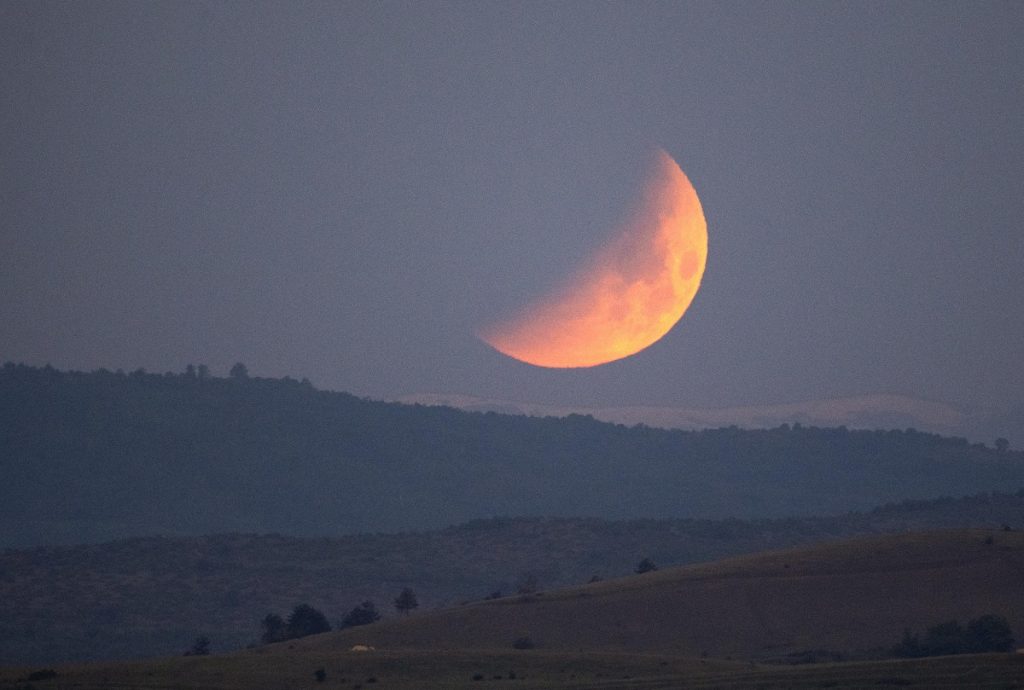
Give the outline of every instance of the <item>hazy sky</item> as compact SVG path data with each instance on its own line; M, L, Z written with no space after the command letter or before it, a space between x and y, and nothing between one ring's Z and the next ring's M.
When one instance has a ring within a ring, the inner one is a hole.
M73 368L180 370L189 362L206 363L218 375L239 359L259 375L308 377L318 386L376 396L421 392L455 392L551 403L724 406L891 392L973 406L1007 407L1024 403L1024 3L701 3L663 2L53 3L7 1L0 7L0 359ZM594 369L562 371L533 368L497 354L473 335L478 328L548 290L607 240L628 209L645 162L656 148L664 148L692 179L708 220L709 254L703 286L686 316L663 340L636 356Z

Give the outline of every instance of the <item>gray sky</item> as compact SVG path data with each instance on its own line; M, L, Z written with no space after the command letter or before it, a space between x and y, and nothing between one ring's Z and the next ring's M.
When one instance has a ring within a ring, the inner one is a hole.
M1024 405L1024 156L1024 3L512 3L60 3L7 1L0 11L0 359L75 368L174 370L202 361L220 375L239 359L258 375L308 377L318 386L373 396L438 391L567 404L745 405L886 392L996 409ZM533 368L495 353L473 335L478 327L544 293L609 238L631 203L643 164L655 148L665 148L694 182L708 220L709 252L704 284L686 316L664 339L639 355L594 369L562 371Z

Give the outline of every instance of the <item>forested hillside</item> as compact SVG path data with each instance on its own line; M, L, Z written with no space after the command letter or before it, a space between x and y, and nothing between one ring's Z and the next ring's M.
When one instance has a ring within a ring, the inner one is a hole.
M1024 485L1024 454L913 431L857 431L783 426L769 430L722 429L692 432L612 425L581 416L543 419L368 401L343 393L320 391L303 381L249 378L240 367L231 378L213 378L201 367L182 374L76 373L8 364L0 372L0 545L89 542L136 535L259 532L318 535L433 528L492 516L581 516L607 518L756 518L835 513L906 499L968 494Z

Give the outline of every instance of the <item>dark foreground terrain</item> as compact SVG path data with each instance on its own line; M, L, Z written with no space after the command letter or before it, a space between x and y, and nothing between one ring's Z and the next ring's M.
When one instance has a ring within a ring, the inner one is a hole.
M402 650L358 652L342 649L327 651L297 645L292 649L266 649L213 657L168 659L127 664L104 664L59 668L56 679L25 681L31 669L0 670L0 690L75 688L85 690L132 688L143 690L304 690L339 688L358 690L479 690L485 688L528 690L678 690L684 688L726 690L754 688L761 690L796 690L830 688L841 690L878 690L888 688L1007 690L1024 688L1024 654L970 655L920 659L779 666L668 655L526 651L416 651ZM316 681L316 671L323 670L324 682Z
M0 688L248 688L483 688L873 688L896 687L947 688L1024 688L1024 655L1011 653L896 660L882 658L906 628L921 629L936 622L994 614L1005 618L1017 632L1024 628L1024 533L959 530L870 538L765 553L699 565L667 569L561 590L464 605L223 655L56 667L52 679L39 668L9 668L0 673ZM813 649L840 658L847 654L865 661L800 664L780 663Z

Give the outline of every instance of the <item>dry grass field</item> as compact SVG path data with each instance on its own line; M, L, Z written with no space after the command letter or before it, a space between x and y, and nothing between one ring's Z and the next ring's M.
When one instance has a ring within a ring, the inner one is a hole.
M462 649L478 647L494 649L508 648L519 637L528 636L540 649L668 653L678 655L762 660L808 650L832 650L845 654L895 645L905 628L918 630L949 619L966 620L991 612L1005 617L1019 636L1024 632L1024 532L958 530L866 538L773 552L660 571L573 588L471 604L335 634L342 644L366 643L382 649L399 648ZM322 645L338 644L332 636L323 637Z
M766 662L769 658L809 649L828 649L847 653L895 644L904 627L920 629L941 621L994 613L1005 616L1019 636L1024 626L1024 533L960 530L873 538L783 551L661 571L574 588L472 604L223 655L56 667L56 678L30 680L31 668L0 670L0 689L95 688L262 690L325 688L420 690L475 688L588 688L621 689L718 688L1024 688L1024 654L1011 654L793 665ZM529 636L534 649L513 649L513 640ZM374 647L370 652L351 651L357 643Z

